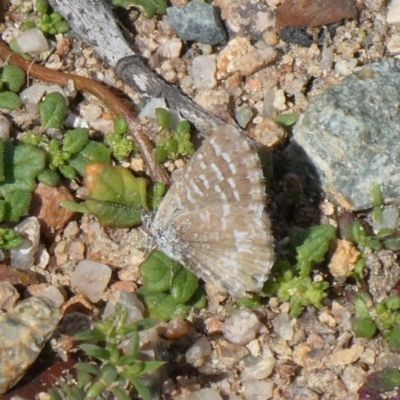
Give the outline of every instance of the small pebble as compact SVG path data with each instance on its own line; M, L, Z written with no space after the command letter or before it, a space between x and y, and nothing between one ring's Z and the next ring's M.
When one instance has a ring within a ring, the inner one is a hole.
M193 392L187 395L178 397L177 396L176 400L223 400L219 393L212 389L205 388L196 392Z
M321 53L321 67L326 70L330 70L332 68L333 62L333 47L326 47L324 46Z
M364 350L364 347L359 345L353 345L351 348L347 349L338 350L332 354L331 359L331 360L334 364L338 366L341 365L348 365L353 363L359 359L362 354Z
M195 41L211 45L215 45L225 40L225 31L217 12L216 8L209 4L205 3L198 3L192 2L187 5L182 7L168 7L167 10L168 20L172 28L176 31L179 38L188 41Z
M247 344L254 339L259 329L262 325L257 316L253 311L246 309L241 309L236 313L225 321L223 325L223 336L230 342L234 344L243 345Z
M281 338L287 341L291 341L293 338L294 333L292 323L291 324L292 321L287 313L281 313L272 321L275 333Z
M66 188L62 186L56 187L51 187L39 182L34 192L31 206L32 214L36 216L41 226L44 235L49 238L56 236L56 234L64 228L64 227L73 216L74 212L59 205L63 201L74 201L73 197Z
M390 54L396 54L400 53L400 33L394 33L390 38L386 46Z
M244 396L245 400L265 400L272 399L274 395L274 382L267 380L269 381L249 381L244 384Z
M15 288L11 283L7 282L0 281L0 309L8 311L8 310L13 309L15 305L20 296L18 292Z
M11 267L23 270L27 270L34 265L35 261L35 256L38 251L39 242L40 238L40 223L36 217L29 217L20 223L15 227L16 232L22 237L24 238L24 243L19 248L10 250Z
M94 303L98 302L102 297L111 277L111 269L105 264L87 260L84 260L79 262L71 276L71 289L76 294L80 294L86 297Z
M367 9L374 11L380 11L382 7L384 7L386 0L365 0L364 3Z
M31 364L36 360L47 341L51 336L61 318L61 314L52 301L46 298L38 297L32 297L20 302L11 312L0 314L0 336L2 339L0 342L0 358L2 361L0 364L0 394L3 394L16 384L24 375Z
M353 58L349 60L340 60L336 62L335 67L335 71L341 75L343 76L347 76L352 74L358 62L357 59Z
M241 128L245 129L250 122L253 117L253 113L252 109L248 106L246 106L239 108L236 112L235 117L238 124Z
M102 109L98 104L89 104L81 108L81 115L86 121L90 123L93 122L98 119L102 116Z
M29 286L26 290L26 295L31 296L38 297L44 297L50 299L57 307L61 307L65 302L64 296L57 287L46 283L41 283L43 284L38 284Z
M16 39L16 40L20 53L40 53L45 52L49 50L48 42L41 30L35 28L22 32Z
M387 18L387 23L391 25L399 25L400 23L400 0L391 0L391 1L387 9L387 15L386 20Z
M202 337L195 342L189 349L186 353L186 362L196 367L199 367L204 364L205 360L210 356L212 351L210 343L206 337Z
M242 373L241 376L244 381L264 380L269 377L272 373L274 369L276 362L275 358L271 356L263 358L258 361L253 365L245 368Z
M198 90L213 89L217 83L215 75L216 75L216 55L203 56L205 55L193 58L192 68L190 74L194 81L195 86Z
M174 320L168 322L168 323L162 335L165 338L169 340L175 340L187 335L188 335L189 331L189 323L185 320L178 319L174 319Z
M47 87L46 85L38 83L35 83L25 89L20 93L20 97L23 103L26 104L38 104L46 93Z
M164 58L167 59L173 59L179 57L182 49L182 41L177 38L173 38L168 40L159 46L156 52L159 56Z
M366 382L368 374L362 367L358 366L348 365L343 372L341 376L342 381L343 381L350 393L356 395L360 387Z
M143 317L144 311L144 306L137 297L136 294L119 290L112 292L108 300L102 316L103 320L111 317L115 314L116 310L116 305L121 306L127 309L127 323L132 323L144 318Z

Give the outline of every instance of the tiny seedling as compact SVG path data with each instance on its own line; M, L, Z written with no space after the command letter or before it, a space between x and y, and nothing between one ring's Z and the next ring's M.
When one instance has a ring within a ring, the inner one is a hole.
M84 342L78 346L83 352L86 361L75 364L77 379L76 385L69 385L62 381L58 382L59 388L49 389L50 400L86 400L102 398L112 395L114 399L123 400L131 399L131 392L137 392L143 400L148 400L152 399L150 390L146 386L142 377L155 371L165 363L161 361L140 359L140 332L155 327L159 322L153 319L143 319L130 324L127 320L128 312L126 308L118 307L112 318L95 323L93 329L79 333L74 336L74 341ZM126 349L126 342L130 343L129 349Z

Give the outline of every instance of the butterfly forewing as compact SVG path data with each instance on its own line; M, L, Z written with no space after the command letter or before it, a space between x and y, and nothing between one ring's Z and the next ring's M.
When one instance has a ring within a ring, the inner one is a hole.
M216 132L212 137L207 139L188 163L183 174L174 182L163 201L150 228L159 249L181 263L204 280L223 287L235 297L243 296L247 292L256 292L260 290L273 264L273 241L270 234L269 220L264 211L265 199L263 179L259 160L251 145L242 134L233 128L227 127Z

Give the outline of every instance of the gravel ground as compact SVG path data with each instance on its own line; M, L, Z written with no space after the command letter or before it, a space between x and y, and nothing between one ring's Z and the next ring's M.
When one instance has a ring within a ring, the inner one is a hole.
M269 185L269 211L278 255L289 234L320 223L338 224L337 217L343 210L318 194L299 177L291 172L282 153L289 142L290 133L273 122L277 114L301 114L314 98L362 67L376 61L399 58L400 52L400 4L394 0L389 8L380 0L360 0L353 3L358 15L355 19L345 16L326 26L328 7L321 2L310 12L316 21L308 29L291 31L281 25L293 25L304 16L297 10L288 24L279 14L280 0L215 0L211 3L221 9L221 18L229 33L227 41L213 46L196 42L185 42L178 38L164 15L146 19L135 9L122 19L125 28L134 33L133 46L165 80L177 86L190 98L225 121L236 121L254 140L273 149L274 172ZM256 310L243 309L237 312L234 301L224 293L206 285L209 300L207 309L191 313L187 320L162 325L160 332L170 361L165 383L159 382L163 398L202 399L290 399L353 400L361 398L358 392L370 374L388 367L397 368L400 362L399 354L391 352L380 334L368 339L354 337L351 322L355 315L354 305L345 294L357 289L357 283L350 279L334 279L324 266L314 277L325 276L332 284L322 308L309 307L297 318L289 318L290 304L273 297L268 299ZM58 289L50 297L58 300L64 315L77 311L93 318L101 312L107 299L117 290L135 292L139 278L139 266L145 253L134 245L141 240L136 230L103 230L93 217L84 216L62 224L62 229L37 243L34 251L37 260L30 273L40 275L42 280L24 277L22 298ZM141 98L116 77L87 46L69 34L57 35L43 64L50 69L76 73L101 81L125 93L139 110ZM366 281L374 301L383 301L395 288L400 272L396 253L387 249L367 254L369 277ZM70 286L71 274L82 259L100 262L112 268L114 277L106 284L98 299L87 299ZM75 113L91 123L93 131L105 133L110 129L110 111L93 96L87 95L74 102ZM11 5L0 28L5 42L17 35L23 17L14 1ZM65 360L72 346L68 336L57 333L51 343ZM127 165L137 173L143 170L143 161L134 157ZM183 159L165 164L170 172L185 165ZM14 114L14 122L20 125L29 124L23 115ZM76 196L82 195L75 181L67 189ZM92 120L92 112L100 106L100 115ZM301 201L294 201L294 195L302 192ZM53 193L52 196L68 196L68 193ZM186 4L185 0L174 0L173 3ZM376 398L390 398L390 393ZM4 298L11 300L12 292ZM362 213L366 221L369 213ZM9 308L17 302L17 295ZM345 9L338 3L336 9ZM291 18L287 10L284 17Z

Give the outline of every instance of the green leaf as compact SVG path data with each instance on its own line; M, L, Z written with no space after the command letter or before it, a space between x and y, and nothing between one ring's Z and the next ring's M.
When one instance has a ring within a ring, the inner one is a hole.
M188 306L193 307L197 309L202 309L206 307L207 303L207 298L202 288L199 286L194 294L187 303Z
M131 400L131 398L126 392L126 391L121 388L117 387L113 387L112 389L111 387L111 392L113 393L117 400Z
M375 323L370 317L366 317L364 318L360 318L356 319L353 323L353 331L356 337L372 338L375 334L377 328Z
M114 122L114 129L115 133L122 135L125 134L128 130L128 125L125 118L116 118Z
M4 161L5 143L5 141L4 140L0 138L0 185L2 181L3 183L5 179L5 173L4 168L5 170Z
M385 333L385 337L388 343L389 349L393 352L400 353L400 331L399 326L394 326L393 328L386 332ZM353 329L354 331L354 326Z
M156 108L155 113L158 120L159 125L164 128L169 128L171 124L173 119L171 114L168 110L161 108Z
M5 179L0 185L0 193L4 196L7 191L18 189L21 190L34 191L36 187L36 176L45 169L46 155L44 151L34 146L26 144L14 146L7 140L5 144L4 163L5 167L4 172Z
M31 192L26 190L12 189L7 191L4 195L5 207L5 211L4 220L11 222L17 222L21 216L28 214L29 208L31 202L32 196Z
M140 272L143 280L148 290L152 292L164 292L170 289L174 277L183 267L182 265L172 260L164 254L158 251L153 251L141 265L140 268Z
M50 389L49 388L48 393L50 400L62 400L62 399L58 394L57 392L52 389Z
M84 202L86 208L89 213L97 217L101 226L116 228L129 228L138 225L142 222L140 209L135 209L125 206L113 203L109 203L102 201L89 199Z
M64 202L60 202L60 205L65 208L75 212L83 213L87 213L89 212L85 206L85 205L81 203L77 203L70 201L62 201Z
M370 316L368 307L366 303L361 298L357 298L355 301L354 306L355 304L355 309L357 317L362 318L369 318Z
M137 294L146 307L151 317L159 320L166 321L170 320L174 314L177 306L172 297L164 293L157 293L145 292L142 288L136 292Z
M164 361L145 361L144 363L143 361L144 367L141 372L140 375L149 374L166 364Z
M130 379L130 381L135 388L139 395L141 396L142 400L151 400L152 398L151 392L150 391L146 386L143 381L139 378L134 378Z
M7 83L8 87L11 92L19 92L26 79L26 75L25 71L21 68L16 66L11 65L7 65L3 67L1 76L1 80L6 83Z
M65 135L62 150L69 153L74 154L80 152L88 144L89 140L89 130L85 128L77 128L73 130L68 130Z
M48 6L48 2L45 0L37 0L35 4L35 7L38 13L44 15L42 14L47 14Z
M185 268L181 268L175 275L172 282L171 289L171 295L174 300L177 304L185 304L193 296L196 291L198 287L198 278L192 273Z
M139 332L150 329L158 325L159 321L155 319L151 318L145 318L129 324L124 324L121 328L120 332L118 332L122 335L128 335L131 333L135 332Z
M90 192L90 198L85 203L86 208L99 219L101 225L121 228L126 227L130 227L141 223L141 218L142 210L146 208L146 181L142 178L136 178L126 169L120 166L113 167L107 164L101 163L89 165L86 170L86 177L85 182L87 187Z
M307 276L315 264L323 261L325 255L329 248L330 241L336 237L336 229L330 225L321 225L310 228L303 234L306 238L303 244L296 248L297 254L298 267L300 271L301 276Z
M69 161L69 165L73 167L83 178L86 174L86 168L89 164L96 163L110 163L110 150L100 143L89 141L82 151L72 157Z
M107 202L123 205L137 209L146 208L146 193L147 189L146 182L143 178L137 178L130 173L127 169L120 166L111 167L110 165L97 163L90 165L87 169L87 176L85 180L86 185L90 192L91 198Z
M63 122L65 118L67 106L66 101L64 97L61 93L57 92L53 92L48 94L45 98L39 105L39 110L42 123L45 129L51 128L55 128L59 129L62 128Z
M80 372L82 371L86 372L91 375L98 376L100 372L100 368L97 366L93 364L78 362L79 363L75 364L75 368Z
M0 108L3 108L12 111L16 110L22 107L22 102L19 96L11 91L8 91L0 93Z
M93 344L84 343L78 346L88 355L101 360L104 361L108 361L109 357L110 357L110 353L109 351L98 346Z
M59 185L60 183L60 178L59 174L55 171L54 171L47 169L38 174L37 179L40 182L46 185L51 187L55 187Z
M287 128L295 124L297 121L299 117L299 115L295 114L281 114L277 116L274 119L276 123L284 128Z
M388 309L392 310L396 310L400 309L400 295L392 295L394 296L390 296L386 301L386 305Z
M106 338L105 334L100 331L96 329L90 329L92 330L88 330L75 334L73 338L77 341L104 341L107 339Z

